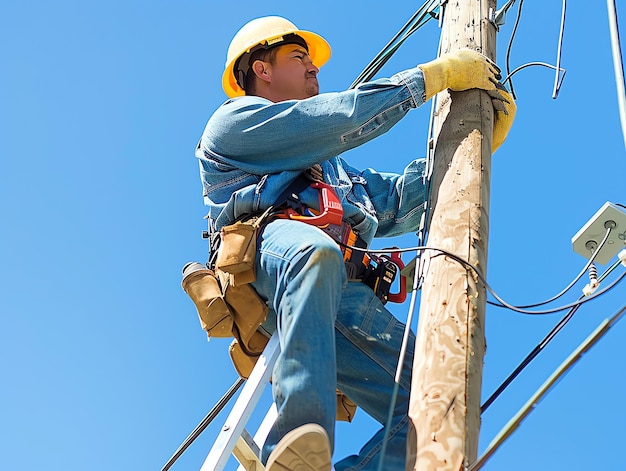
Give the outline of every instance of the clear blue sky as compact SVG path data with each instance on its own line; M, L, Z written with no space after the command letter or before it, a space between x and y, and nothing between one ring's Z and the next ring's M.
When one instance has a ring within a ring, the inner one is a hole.
M7 1L0 6L2 69L0 79L0 200L2 205L0 239L0 373L0 467L9 471L158 470L236 378L227 356L227 340L206 341L192 304L180 287L180 269L187 260L205 260L204 209L194 148L209 115L225 98L219 84L228 44L235 31L249 19L273 13L288 17L300 27L321 33L333 46L333 56L319 75L322 91L343 90L419 6L421 2L390 2L376 8L366 2L228 2L190 1ZM626 157L619 122L605 2L570 2L561 63L568 71L558 100L552 100L553 70L530 68L515 75L519 114L507 141L493 158L488 280L503 298L518 305L539 301L561 291L586 262L571 250L571 238L606 201L625 204ZM626 326L623 320L563 379L483 469L488 470L623 470L626 373L623 348ZM608 295L583 307L564 331L483 416L481 450L568 354L603 320L625 304L625 282ZM563 315L532 317L489 308L483 391L486 398ZM387 135L344 156L354 165L399 172L410 159L424 156L430 106L413 112ZM555 62L561 2L527 0L511 57L512 68L529 61ZM435 57L439 31L433 20L407 43L380 74L387 75ZM353 424L339 424L336 457L357 451L377 426L360 410ZM224 420L223 414L177 463L175 470L198 470ZM502 66L515 15L511 10L498 38L498 61ZM392 242L404 246L416 245L415 237L408 236ZM408 304L392 307L397 316L405 319ZM565 300L579 297L580 284ZM626 26L624 4L619 19Z

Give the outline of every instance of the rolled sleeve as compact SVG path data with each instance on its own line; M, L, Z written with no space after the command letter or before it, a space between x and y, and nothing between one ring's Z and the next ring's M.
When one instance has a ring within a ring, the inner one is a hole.
M425 85L423 72L420 68L416 67L415 68L399 72L396 76L400 81L406 85L414 101L414 106L418 107L425 103L426 100Z

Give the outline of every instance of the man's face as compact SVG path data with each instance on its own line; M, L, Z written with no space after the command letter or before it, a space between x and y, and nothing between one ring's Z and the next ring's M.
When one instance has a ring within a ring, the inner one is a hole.
M296 44L288 44L283 46L279 46L276 54L274 62L271 66L272 74L272 93L278 101L293 99L305 99L319 94L319 86L317 78L317 74L319 70L312 62L305 48Z

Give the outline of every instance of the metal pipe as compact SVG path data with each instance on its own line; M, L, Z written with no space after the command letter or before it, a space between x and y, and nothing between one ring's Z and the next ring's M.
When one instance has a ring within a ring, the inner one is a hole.
M619 36L616 8L615 0L607 0L607 4L612 51L618 99L618 103L622 130L625 147L626 147L626 95L624 81L624 74Z
M553 91L552 98L556 100L561 84L562 80L560 80L562 45L564 32L566 13L566 0L563 0L562 4L562 8L561 23L557 51L556 68L556 72Z

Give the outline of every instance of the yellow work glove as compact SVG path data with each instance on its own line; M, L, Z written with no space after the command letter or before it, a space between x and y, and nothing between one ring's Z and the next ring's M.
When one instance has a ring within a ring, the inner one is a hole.
M497 92L488 92L491 96L494 109L494 121L492 139L492 154L496 151L505 140L514 120L516 112L516 105L510 93L498 82Z
M495 63L481 53L468 49L462 49L451 53L445 54L434 60L418 66L424 73L426 100L438 93L448 88L454 91L461 91L474 88L486 90L496 90L496 84L501 77L500 70Z

